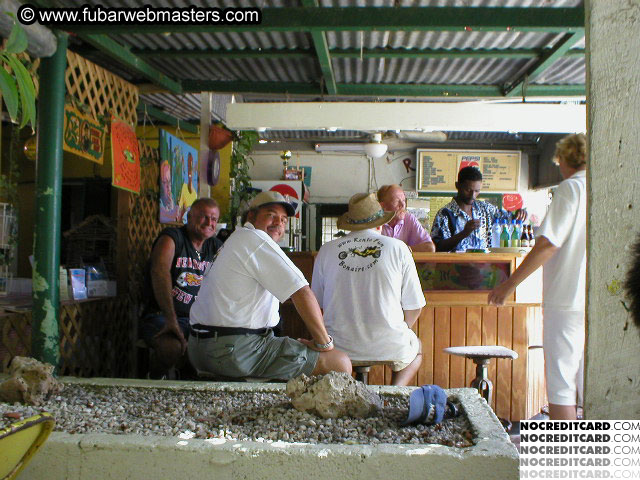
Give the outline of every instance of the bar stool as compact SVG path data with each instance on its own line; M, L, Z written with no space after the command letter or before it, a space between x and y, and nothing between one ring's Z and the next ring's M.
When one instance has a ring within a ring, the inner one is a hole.
M355 379L362 382L366 385L368 384L368 375L370 371L371 366L378 365L391 365L394 363L390 361L364 360L364 361L352 361L353 372L355 373Z
M448 347L443 349L446 353L471 359L476 365L476 376L470 386L477 389L481 396L491 405L491 401L493 386L487 374L487 367L491 358L508 358L513 360L518 358L518 354L512 350L502 346L459 346L455 347Z

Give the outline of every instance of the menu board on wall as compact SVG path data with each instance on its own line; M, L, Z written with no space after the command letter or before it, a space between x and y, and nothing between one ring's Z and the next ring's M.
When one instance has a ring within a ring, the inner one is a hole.
M490 192L516 192L518 189L520 169L520 151L486 151L464 150L435 150L417 149L417 164L416 187L418 191L445 192L456 192L455 183L460 169L469 166L475 166L481 170L483 177L483 191Z

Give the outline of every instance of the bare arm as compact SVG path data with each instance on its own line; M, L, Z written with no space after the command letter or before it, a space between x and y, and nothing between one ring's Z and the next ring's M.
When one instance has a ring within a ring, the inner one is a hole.
M332 344L330 348L324 349L320 349L315 346L315 343L322 344L328 343L330 339L325 327L322 313L316 298L309 286L304 286L293 294L291 298L297 311L302 319L305 325L311 334L313 341L298 339L314 350L321 351L328 351L334 349Z
M544 265L556 252L559 248L554 245L544 236L537 238L536 244L520 265L506 281L496 287L489 293L488 300L488 304L503 305L507 297L515 290L517 286L540 267Z
M156 335L156 337L166 333L170 333L177 337L180 341L184 352L186 348L186 341L178 324L173 302L172 291L171 267L175 251L175 243L169 236L163 235L158 240L151 253L151 280L154 296L165 317L165 325Z
M434 252L436 251L436 247L434 243L431 241L427 241L429 242L425 242L418 244L417 244L411 247L411 250L415 252Z
M420 308L421 309L409 310L405 310L403 311L404 315L404 319L410 329L413 326L418 319L422 309Z

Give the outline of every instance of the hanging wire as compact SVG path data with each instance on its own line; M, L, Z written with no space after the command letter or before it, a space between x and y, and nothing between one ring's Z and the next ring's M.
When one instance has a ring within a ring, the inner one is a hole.
M375 160L373 158L372 161L372 173L373 187L374 185L376 192L379 188L377 181L375 164Z
M522 89L522 103L526 103L526 91L528 87L529 81L529 76L530 75L526 74L523 82Z
M147 137L146 133L146 126L147 120L148 118L149 122L154 129L156 129L156 127L152 119L149 115L147 110L147 106L148 105L144 104L143 127L143 131L144 133L142 138L143 140L152 139L154 140L158 138L156 137Z
M178 118L176 118L177 121L176 136L179 136L183 142L187 143L185 138L180 128L180 119Z

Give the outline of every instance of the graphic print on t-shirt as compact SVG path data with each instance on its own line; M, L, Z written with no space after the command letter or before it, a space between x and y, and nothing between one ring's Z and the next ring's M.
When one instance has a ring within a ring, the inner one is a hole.
M378 263L378 259L381 255L384 244L379 239L373 238L356 238L348 238L342 241L338 245L339 252L338 255L339 266L348 271L357 272L368 270Z

